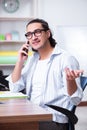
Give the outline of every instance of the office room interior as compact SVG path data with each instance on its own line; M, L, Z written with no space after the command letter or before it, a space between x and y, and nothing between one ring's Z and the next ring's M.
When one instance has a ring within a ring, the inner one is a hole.
M87 77L87 59L86 61L87 53L87 13L87 0L18 0L19 2L18 9L12 12L4 8L4 0L0 0L0 48L0 58L3 62L0 62L0 70L2 70L4 75L9 75L12 71L14 67L14 64L16 60L17 52L17 51L20 47L26 40L24 34L25 34L26 24L28 20L28 19L35 18L41 18L47 21L49 21L48 22L53 33L53 35L59 45L60 46L74 55L78 60L80 64L80 68L84 70L84 75L86 75ZM79 122L76 126L76 130L86 130L87 128L86 124L87 124L87 116L83 116L87 114L87 106L82 106L84 107L78 107L76 111L76 115L77 114L79 118ZM13 39L8 40L4 39L3 39L2 35L5 35L5 39L8 33L14 35ZM87 90L86 88L83 100L87 101ZM9 59L4 61L3 60L4 56ZM12 57L10 56L12 53L15 61L13 61ZM11 61L12 59L12 63L10 63L9 58L9 56Z

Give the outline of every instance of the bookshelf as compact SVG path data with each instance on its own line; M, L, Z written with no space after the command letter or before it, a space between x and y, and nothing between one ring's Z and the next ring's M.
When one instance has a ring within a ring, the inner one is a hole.
M0 12L1 10L0 17L0 70L3 70L4 74L8 75L12 71L17 59L17 52L22 45L23 44L25 43L26 39L24 33L25 35L26 25L30 20L34 19L37 15L38 0L18 0L19 2L19 9L16 11L12 13L7 12L3 9L2 4L3 0L1 1L0 2ZM3 38L1 37L4 36ZM10 35L10 39L9 37Z

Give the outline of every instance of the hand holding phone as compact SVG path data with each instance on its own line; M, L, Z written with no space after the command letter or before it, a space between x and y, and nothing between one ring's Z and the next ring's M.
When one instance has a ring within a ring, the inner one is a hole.
M27 53L28 53L28 49L24 48L23 50ZM27 41L27 44L29 44L29 41ZM23 55L26 56L26 54Z

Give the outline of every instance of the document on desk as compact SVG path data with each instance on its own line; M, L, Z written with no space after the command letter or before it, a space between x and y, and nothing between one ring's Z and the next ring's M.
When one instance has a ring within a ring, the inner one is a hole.
M8 91L0 91L0 98L27 98L27 95L20 92L17 93Z

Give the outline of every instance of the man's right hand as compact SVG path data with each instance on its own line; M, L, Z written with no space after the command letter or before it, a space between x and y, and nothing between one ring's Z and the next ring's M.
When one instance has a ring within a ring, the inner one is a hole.
M28 55L29 44L26 43L24 44L23 45L18 52L18 60L19 62L23 62L24 63L26 59L27 61Z

